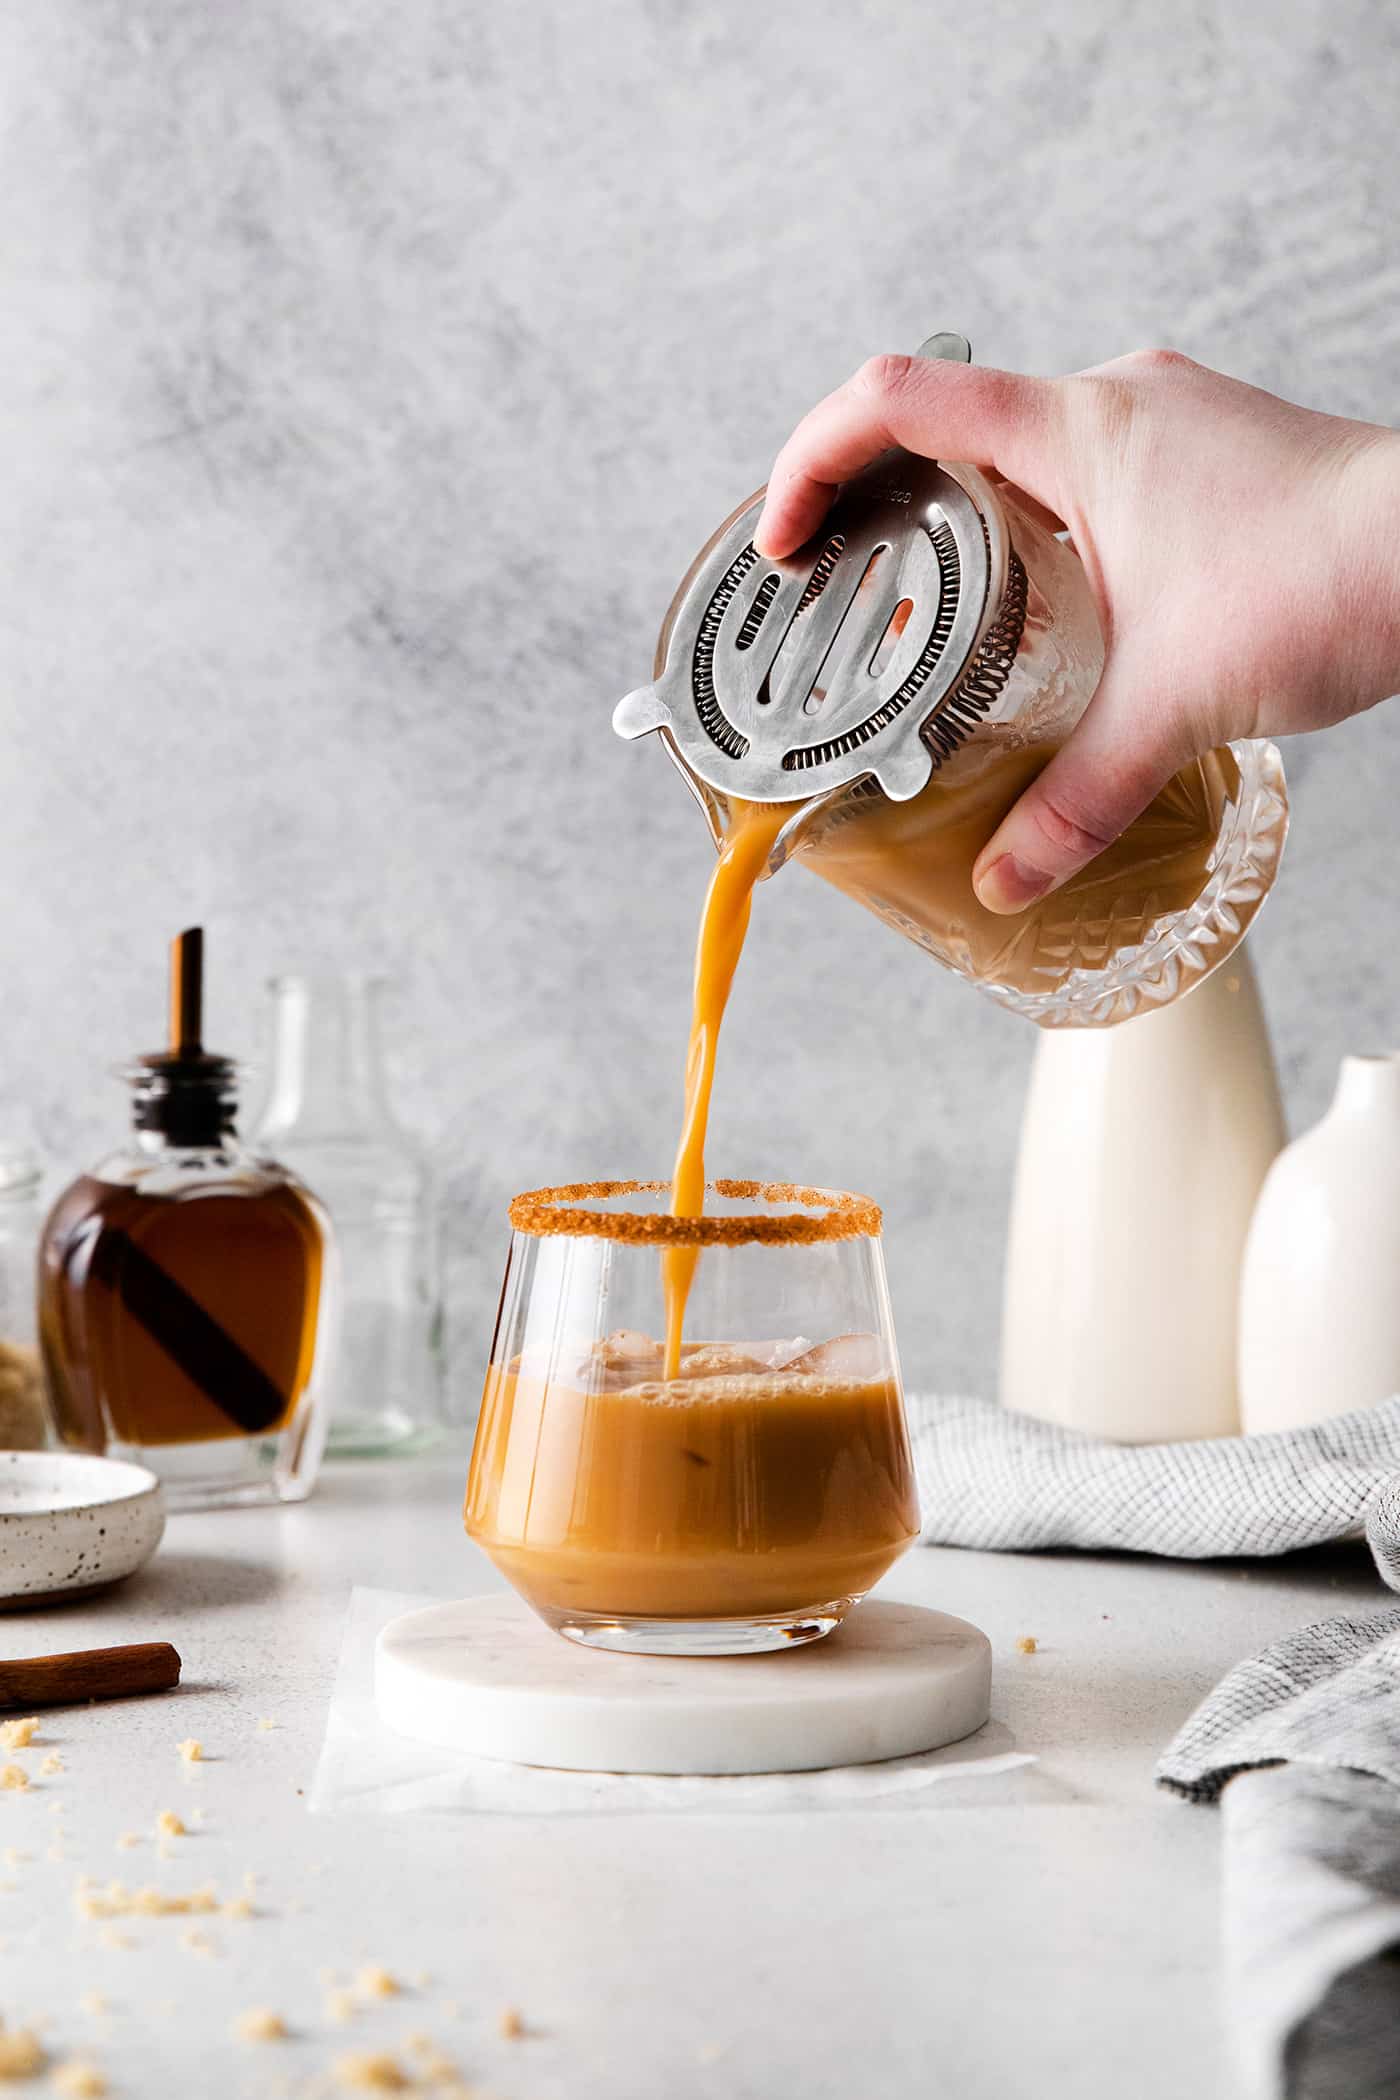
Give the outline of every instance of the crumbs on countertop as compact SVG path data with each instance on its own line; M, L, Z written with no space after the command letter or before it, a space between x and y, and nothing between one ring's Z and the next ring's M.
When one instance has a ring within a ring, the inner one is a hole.
M237 2036L246 2041L264 2043L288 2038L288 2031L285 2022L279 2014L270 2008L261 2007L249 2009L239 2016L235 2026Z
M151 1885L132 1890L119 1881L111 1881L102 1889L95 1888L89 1877L83 1876L75 1888L74 1900L79 1916L88 1920L100 1920L126 1916L208 1915L219 1911L219 1901L212 1884L205 1884L186 1895L168 1895Z
M1023 1635L1017 1639L1016 1646L1018 1652L1024 1655L1032 1655L1038 1651L1038 1642L1035 1636Z
M42 1776L55 1776L62 1773L65 1769L61 1756L57 1752L47 1754L42 1761L39 1769Z
M509 2040L522 2039L527 2031L522 2015L516 2007L508 2006L502 2009L498 2019L498 2031L502 2039Z
M365 1964L357 1973L354 1986L362 1998L386 1999L400 1995L401 1986L395 1976L384 1967L376 1964Z
M189 1738L180 1742L177 1747L179 1757L187 1764L202 1763L204 1755L202 1743L199 1739Z
M13 2030L0 2030L0 2081L27 2079L34 2076L46 2066L47 2055L37 2037L31 2029L22 2028Z
M13 1791L23 1791L29 1788L29 1779L27 1771L21 1766L9 1761L0 1770L0 1790Z
M29 1747L38 1729L38 1718L33 1716L11 1718L0 1723L0 1747L9 1750L20 1750Z
M110 2091L105 2074L96 2066L86 2060L74 2059L56 2066L52 2079L53 2089L70 2100L101 2100Z
M157 1816L156 1827L158 1835L168 1837L188 1835L187 1828L180 1816L172 1810L166 1808Z
M357 2052L338 2056L333 2066L333 2074L343 2088L354 2091L395 2092L411 2090L413 2081L394 2057L385 2052L371 2053Z

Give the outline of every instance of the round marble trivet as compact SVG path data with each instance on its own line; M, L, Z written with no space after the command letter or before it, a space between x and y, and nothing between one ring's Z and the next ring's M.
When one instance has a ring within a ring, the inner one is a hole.
M577 1646L545 1628L513 1594L490 1594L421 1609L392 1621L377 1637L374 1692L380 1718L399 1734L490 1759L573 1770L673 1774L735 1774L806 1770L884 1760L932 1749L970 1734L988 1718L992 1653L986 1635L964 1620L924 1608L879 1600L864 1603L831 1636L789 1651L733 1658L669 1658L625 1655Z

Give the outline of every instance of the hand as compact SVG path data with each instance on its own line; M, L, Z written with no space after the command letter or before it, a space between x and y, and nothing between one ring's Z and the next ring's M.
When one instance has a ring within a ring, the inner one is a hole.
M1117 837L1184 763L1233 738L1317 730L1371 706L1400 687L1400 433L1302 409L1166 351L1144 351L1057 381L905 356L875 357L805 417L777 458L755 542L771 558L789 553L817 530L838 485L890 446L981 466L1016 485L1069 531L1095 593L1107 649L1101 684L1074 733L1002 822L974 865L974 888L987 909L1013 913L1068 880Z

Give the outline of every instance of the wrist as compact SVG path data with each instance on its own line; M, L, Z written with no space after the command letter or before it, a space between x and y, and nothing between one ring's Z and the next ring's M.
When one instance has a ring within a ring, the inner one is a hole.
M1400 692L1400 432L1380 427L1356 425L1356 437L1339 475L1335 503L1334 599L1348 627L1345 655L1351 666L1356 704L1363 708Z

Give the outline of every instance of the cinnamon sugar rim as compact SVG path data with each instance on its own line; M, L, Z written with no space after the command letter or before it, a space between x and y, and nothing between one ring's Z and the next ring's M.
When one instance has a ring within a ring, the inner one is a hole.
M664 1246L735 1246L745 1244L794 1245L834 1242L856 1237L880 1237L883 1213L871 1199L857 1194L783 1183L721 1179L707 1185L709 1192L733 1200L804 1205L806 1212L687 1217L659 1213L602 1211L584 1207L627 1195L664 1193L672 1185L666 1181L604 1181L539 1189L516 1196L508 1208L512 1230L535 1236L577 1236Z

